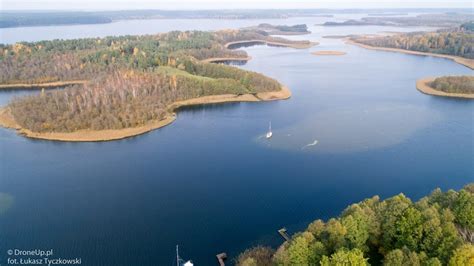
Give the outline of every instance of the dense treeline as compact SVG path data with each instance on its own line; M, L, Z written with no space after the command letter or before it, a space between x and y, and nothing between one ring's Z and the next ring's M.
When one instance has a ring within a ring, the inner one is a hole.
M275 28L281 31L298 32L307 32L307 25L305 24L299 24L290 26L286 25L276 25Z
M474 76L446 76L437 78L428 85L437 90L449 93L457 93L474 94Z
M443 265L462 266L473 265L474 259L474 184L470 184L459 191L450 190L444 193L437 189L430 195L421 199L415 203L402 194L393 197L382 201L376 196L346 208L339 217L330 219L326 222L319 220L312 222L305 231L295 234L290 241L286 242L275 251L266 247L257 247L243 252L237 259L237 265L243 266L260 265L374 265L380 264L393 266L416 265Z
M133 10L123 10L119 11L106 11L84 12L17 12L13 11L7 12L0 12L0 28L27 26L58 25L87 24L108 23L118 20L143 19L158 19L169 18L174 19L178 18L185 19L251 19L274 18L287 18L291 16L311 16L320 14L321 10L225 10Z
M117 129L140 126L150 121L163 119L168 112L167 107L173 102L202 96L222 94L246 94L280 90L280 83L263 75L229 66L201 62L200 60L215 57L247 57L246 52L225 49L226 42L247 39L292 41L272 37L252 31L229 30L210 33L197 31L181 32L177 31L159 35L129 36L84 39L78 40L58 40L0 46L0 82L4 84L21 83L38 83L54 81L81 80L89 80L85 85L76 85L66 89L14 99L8 106L15 120L21 127L37 132L71 132L83 129Z
M369 38L355 38L354 40L361 43L373 46L395 48L422 52L426 52L451 55L474 59L474 32L468 31L451 30L449 31L442 31L426 33L424 32L401 34L392 36Z
M224 43L243 40L266 40L287 43L301 43L305 41L292 41L281 38L271 37L255 31L243 30L226 30L217 32L188 31L184 32L175 31L164 34L137 36L127 36L70 40L43 41L34 43L19 43L12 45L6 45L0 44L0 84L29 83L36 83L52 81L78 79L92 79L96 74L125 68L130 69L139 69L144 70L161 66L172 65L176 59L183 56L193 56L200 60L213 57L248 57L245 52L226 49Z
M241 10L237 9L231 10L133 10L73 12L71 11L44 11L40 12L30 11L8 11L0 10L0 28L24 26L59 25L83 24L107 23L119 20L142 19L162 19L166 18L171 19L254 19L300 17L306 17L311 16L320 17L333 16L327 14L334 13L350 13L385 12L385 10L356 10L352 9L348 10L296 9L270 9L266 10L258 9L249 9ZM427 12L432 10L418 10L421 12Z
M54 25L81 24L92 24L109 23L113 21L108 17L88 12L50 12L46 13L42 12L36 12L20 13L20 14L12 12L2 12L0 15L0 28L32 26Z
M241 50L234 50L222 49L218 47L212 47L214 48L206 49L191 49L187 51L187 54L192 56L196 58L197 59L202 60L210 58L245 58L247 57L247 53L245 51Z
M407 16L375 16L365 17L358 20L352 19L341 22L328 21L323 24L325 26L364 26L369 25L392 26L418 26L443 27L457 27L461 24L474 20L474 17L471 11L463 13L459 12L452 12L437 14L421 14L413 17Z
M286 25L274 25L266 23L262 23L257 26L249 27L245 28L245 29L257 31L267 35L291 35L302 34L311 33L309 32L306 24Z

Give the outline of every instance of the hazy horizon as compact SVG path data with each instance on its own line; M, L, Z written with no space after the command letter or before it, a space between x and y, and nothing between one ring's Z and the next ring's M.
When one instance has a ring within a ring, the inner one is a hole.
M190 0L176 1L166 0L162 1L144 0L140 0L132 2L124 0L104 0L100 1L86 0L41 0L37 1L27 0L2 0L0 3L0 9L4 11L95 11L126 10L154 9L169 10L202 10L231 9L334 9L390 9L413 8L446 8L453 9L458 8L465 9L474 7L471 1L458 0L450 1L400 0L396 1L392 0L383 0L375 1L365 0L359 1L335 0L322 0L318 1L300 0L295 2L287 1L255 0L257 1L247 0L223 0L219 1L199 0Z

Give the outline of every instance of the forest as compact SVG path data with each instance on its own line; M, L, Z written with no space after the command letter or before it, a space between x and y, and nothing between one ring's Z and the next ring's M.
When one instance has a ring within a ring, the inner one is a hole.
M310 33L306 24L288 25L274 25L266 23L262 23L256 26L244 28L244 29L249 30L254 30L262 33L268 35L293 35L306 34Z
M439 30L435 32L420 32L401 34L390 36L368 38L362 37L355 37L351 39L357 42L372 46L394 48L416 51L452 55L472 59L474 59L474 32L469 30L469 24L464 24L464 26L448 30Z
M45 11L41 12L29 11L14 11L0 10L0 28L27 26L60 25L83 24L108 23L120 20L147 19L281 19L293 17L331 17L333 13L343 14L347 13L351 14L356 13L365 14L370 13L382 16L386 16L388 10L392 14L398 13L404 14L408 12L418 12L422 13L433 12L433 9L422 9L417 9L344 9L246 9L208 10L161 10L153 9L133 10L99 11ZM444 8L445 11L469 13L471 9L452 9Z
M109 23L113 21L110 18L92 13L88 12L30 12L26 13L6 12L0 12L0 28L5 28L29 26L63 25L82 24L94 24Z
M441 27L446 28L457 27L461 24L469 22L474 19L472 12L467 10L464 12L449 12L437 14L421 14L413 17L409 16L374 16L364 17L357 20L351 19L341 22L329 21L322 24L325 26L362 26L367 25L390 26L418 26Z
M45 11L41 12L27 11L6 11L0 10L0 28L31 26L60 25L85 24L110 23L114 21L122 20L145 19L278 19L299 16L317 16L331 11L321 10L279 10L275 9L269 10L253 9L237 10L239 9L229 10L150 10L128 10L106 11Z
M169 111L167 107L171 102L210 95L225 94L255 94L261 92L281 90L281 86L277 81L260 74L225 65L206 63L201 60L213 57L248 57L244 51L226 49L226 42L252 39L290 43L294 41L271 37L255 31L245 30L226 30L214 32L191 31L185 32L176 31L156 35L132 36L44 41L32 43L19 43L12 45L0 45L0 84L14 84L19 83L32 84L56 81L87 80L86 85L74 85L62 90L44 91L40 94L16 98L11 101L8 106L16 122L22 127L35 132L71 132L83 129L117 129L140 126L150 121L162 119Z
M247 250L240 254L236 260L236 264L240 266L297 265L320 265L324 266L347 265L388 265L392 266L419 265L433 266L438 265L463 266L474 265L474 182L457 191L451 190L443 192L439 189L434 190L430 195L414 202L402 194L383 200L376 196L348 206L338 218L332 218L327 221L317 220L309 224L305 231L294 234L289 241L284 242L276 251L269 247L258 246Z
M474 94L474 76L447 76L443 77L438 77L428 85L437 90L449 93L455 93Z

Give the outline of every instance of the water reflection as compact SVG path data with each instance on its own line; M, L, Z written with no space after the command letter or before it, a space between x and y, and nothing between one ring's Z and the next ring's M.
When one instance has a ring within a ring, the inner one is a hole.
M432 109L406 104L379 104L374 106L359 106L319 112L293 125L279 129L275 126L274 135L271 140L256 138L257 142L270 148L304 152L317 152L338 153L357 152L386 147L400 143L419 130L426 128L441 119L440 113Z
M11 207L13 203L13 196L10 196L12 195L6 193L0 192L0 215L1 215L8 211Z

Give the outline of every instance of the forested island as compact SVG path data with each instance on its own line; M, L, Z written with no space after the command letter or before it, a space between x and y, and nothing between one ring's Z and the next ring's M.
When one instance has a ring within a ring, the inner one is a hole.
M258 73L243 70L230 66L205 62L213 58L247 58L245 51L228 49L228 43L237 46L241 43L253 42L300 48L311 47L313 43L306 41L292 41L281 38L272 37L261 32L249 30L224 30L215 32L192 31L182 32L176 31L157 35L129 36L67 40L42 41L33 43L19 43L12 45L0 45L0 89L5 88L9 89L31 85L41 89L51 84L75 82L63 90L43 91L39 94L16 98L0 111L0 124L7 127L17 128L28 137L72 141L93 141L117 139L140 134L165 125L173 121L175 117L174 110L182 105L235 101L254 101L284 99L290 97L290 91L275 80Z
M467 98L474 99L474 76L444 76L446 77L430 78L422 79L417 81L417 89L424 93L437 96L441 96L463 98Z
M430 55L449 58L474 70L474 33L471 29L470 22L454 28L439 30L435 32L418 32L392 35L388 36L354 36L349 38L349 43L356 44L365 48L416 54L423 55Z
M294 234L289 241L284 242L277 250L261 246L249 249L242 253L236 260L236 264L240 266L299 265L321 265L325 266L348 265L381 265L393 266L416 265L440 265L461 266L474 265L474 184L470 184L458 191L450 190L446 192L437 189L417 202L413 202L403 194L392 197L382 201L376 196L348 206L338 218L332 218L327 221L317 220L308 225L305 231Z
M266 23L262 23L257 26L251 27L246 28L246 29L251 30L261 31L269 35L298 35L307 34L311 33L308 29L306 24L301 24L289 26L287 25L273 25Z

